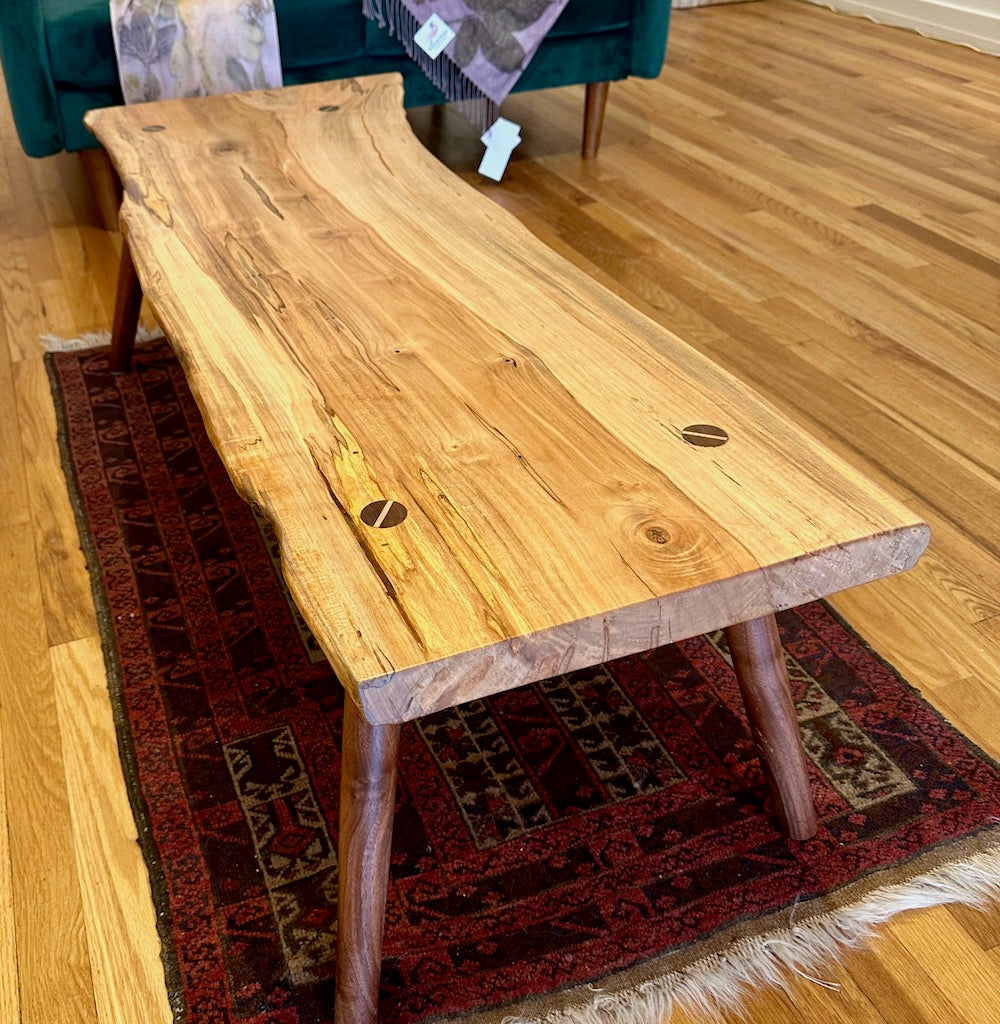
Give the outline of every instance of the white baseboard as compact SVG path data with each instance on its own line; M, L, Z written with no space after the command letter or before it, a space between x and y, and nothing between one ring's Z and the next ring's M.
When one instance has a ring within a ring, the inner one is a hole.
M900 26L912 29L928 37L959 43L981 51L1000 55L1000 3L996 0L805 0L842 13L864 16L877 23Z

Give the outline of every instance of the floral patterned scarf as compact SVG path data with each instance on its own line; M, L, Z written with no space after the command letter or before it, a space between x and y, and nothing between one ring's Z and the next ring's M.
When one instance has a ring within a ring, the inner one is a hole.
M121 86L126 103L197 96L281 86L282 78L273 0L110 0L110 12Z
M569 0L363 0L363 10L367 17L389 27L390 32L398 37L412 58L450 100L480 101L479 109L471 118L485 126L495 121L501 102L511 90ZM416 32L435 14L456 34L438 57L431 57L413 42Z

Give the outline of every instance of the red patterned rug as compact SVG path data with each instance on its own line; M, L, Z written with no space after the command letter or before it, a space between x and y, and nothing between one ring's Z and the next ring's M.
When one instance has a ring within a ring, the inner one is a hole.
M1000 773L997 765L950 727L823 604L811 604L780 616L821 825L816 839L800 844L782 838L764 809L765 789L721 636L708 636L468 704L403 727L379 1021L409 1024L455 1015L469 1022L513 1017L604 1021L655 1019L675 1000L728 999L744 980L774 980L787 961L809 970L893 911L906 906L995 895L1000 877ZM103 351L65 352L49 357L67 471L100 613L121 753L159 914L167 979L179 1021L285 1024L331 1020L337 902L337 812L342 690L280 585L273 537L236 494L208 439L177 362L163 342L140 348L136 374L112 376Z

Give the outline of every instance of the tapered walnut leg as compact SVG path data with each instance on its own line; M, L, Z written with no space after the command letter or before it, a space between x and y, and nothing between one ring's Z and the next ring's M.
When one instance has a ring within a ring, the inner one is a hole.
M120 180L106 151L102 148L89 148L81 151L81 159L88 182L97 205L102 227L109 231L117 231L119 210L122 202L122 189Z
M765 617L729 627L726 633L735 669L755 740L758 747L780 827L791 839L810 839L817 831L815 808L810 793L804 752L775 618L770 615Z
M596 157L600 143L610 82L605 81L587 84L586 89L582 151L583 158L590 159Z
M112 335L110 361L111 369L117 372L127 371L131 364L143 295L140 282L132 259L127 238L123 236L121 251Z
M372 1024L376 1021L383 930L395 796L399 725L370 725L349 698L345 701L341 786L339 860L338 933L334 1024Z

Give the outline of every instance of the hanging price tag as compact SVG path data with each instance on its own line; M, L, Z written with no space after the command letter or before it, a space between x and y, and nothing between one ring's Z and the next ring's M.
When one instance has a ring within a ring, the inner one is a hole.
M418 31L413 35L413 41L433 59L440 54L456 34L445 21L436 14L431 14Z

